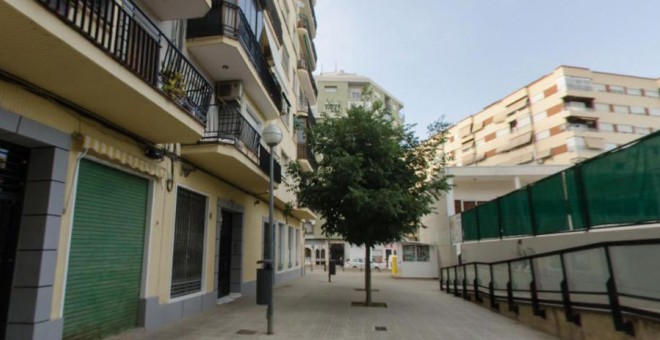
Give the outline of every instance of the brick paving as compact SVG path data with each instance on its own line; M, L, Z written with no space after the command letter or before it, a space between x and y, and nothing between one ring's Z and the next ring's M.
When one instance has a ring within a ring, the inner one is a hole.
M552 336L533 329L508 318L440 291L437 280L420 280L394 279L387 272L373 273L373 287L380 290L372 294L374 302L387 302L388 308L351 307L351 301L363 301L365 293L354 288L363 288L364 273L352 271L338 272L328 284L326 273L321 271L307 272L303 278L287 283L275 289L275 302L274 335L266 335L266 306L257 306L253 296L243 297L229 303L219 305L206 313L183 320L177 323L150 333L140 330L134 330L113 338L115 340L158 339L194 339L198 340L217 339L384 339L557 339ZM253 331L256 334L237 334L240 330ZM385 326L387 331L376 331L376 326Z

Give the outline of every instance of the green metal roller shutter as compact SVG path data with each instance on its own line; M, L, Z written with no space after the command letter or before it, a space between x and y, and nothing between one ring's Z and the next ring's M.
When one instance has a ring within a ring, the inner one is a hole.
M87 160L82 160L80 164L68 266L64 308L64 339L80 339L101 338L128 329L136 327L141 283L146 220L148 185L148 180Z

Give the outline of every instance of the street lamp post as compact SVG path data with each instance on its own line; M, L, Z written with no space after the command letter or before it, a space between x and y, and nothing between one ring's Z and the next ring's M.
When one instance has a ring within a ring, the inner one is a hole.
M273 218L274 204L274 147L280 143L283 137L282 132L276 124L270 123L262 132L262 137L264 141L269 147L270 154L269 161L269 228L266 232L267 239L266 240L265 245L268 251L266 253L270 261L271 271L270 269L271 281L270 279L271 284L268 288L270 292L268 300L267 315L267 334L273 334L273 316L274 312L273 299L273 287L275 279L274 274L275 276L275 258L274 254L275 244L275 231Z

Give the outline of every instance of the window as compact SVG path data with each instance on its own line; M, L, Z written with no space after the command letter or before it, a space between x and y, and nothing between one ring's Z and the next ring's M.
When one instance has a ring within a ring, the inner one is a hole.
M613 124L609 123L599 123L598 126L598 130L602 132L612 132L614 131L614 127Z
M260 39L264 23L263 18L262 9L258 1L254 0L244 0L239 2L239 6L245 16L250 27L257 38Z
M354 101L358 101L362 99L362 90L358 88L354 88L350 89L350 99Z
M584 138L580 137L569 137L571 138L567 138L566 142L567 148L569 152L573 152L579 149L581 149L585 148L586 144Z
M177 188L176 215L175 220L171 283L170 296L173 298L201 291L202 281L202 269L204 254L204 246L207 197L183 188Z
M536 103L544 99L545 98L544 93L545 92L541 92L534 94L531 98L531 103Z
M641 96L642 94L641 89L633 88L627 88L627 94L630 95L637 96Z
M289 226L288 229L288 243L287 241L288 249L288 268L292 268L292 261L294 242L294 235L293 227Z
M299 229L295 229L295 238L294 251L295 265L296 267L299 266L299 260L300 254L299 256L298 251L300 243L300 231Z
M645 89L644 92L647 97L660 98L660 91L657 89Z
M638 134L643 135L647 135L651 133L650 128L642 127L635 127L635 133Z
M578 101L569 101L565 103L565 108L572 110L583 111L585 111L587 108L587 103Z
M566 117L567 125L567 129L573 131L596 131L596 120L586 117L582 117L570 116Z
M337 91L337 86L325 86L324 89L325 92L330 93L336 93Z
M403 245L403 262L430 262L430 247L427 245Z
M614 112L619 113L625 113L625 114L629 113L629 109L628 106L618 105L613 105L613 108Z
M538 141L543 140L549 137L550 137L550 130L544 130L546 131L542 131L536 134L536 140Z
M603 84L597 84L593 83L592 86L593 91L602 92L606 92L606 86Z
M290 78L290 65L289 54L285 47L284 49L283 47L282 62L282 64L284 72L285 73L287 78Z
M534 114L533 118L534 122L538 122L547 118L547 112L545 111L541 111L541 112Z
M314 226L311 222L307 221L309 222L305 222L304 226L305 230L305 234L309 235L314 233Z
M384 262L383 257L383 251L379 249L373 249L372 252L372 262L376 263L380 263Z
M660 116L660 108L649 108L649 114L653 116Z
M285 249L286 227L284 224L278 224L278 231L277 235L278 239L278 267L277 265L278 270L282 270L284 265Z
M613 93L624 94L625 94L625 88L622 86L610 85L609 88L609 92Z
M609 104L599 103L595 103L595 111L602 112L610 112L610 106Z
M621 124L617 124L617 130L618 132L627 133L633 133L633 127L630 125Z
M644 107L632 106L630 107L630 111L632 114L645 115L646 113L645 109Z
M586 78L569 76L562 76L557 79L557 86L559 90L570 89L574 90L587 91L592 91L592 81L590 78Z

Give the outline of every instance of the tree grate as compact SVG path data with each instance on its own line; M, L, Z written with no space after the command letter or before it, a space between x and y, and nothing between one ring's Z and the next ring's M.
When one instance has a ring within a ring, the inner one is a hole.
M375 330L378 331L387 331L387 327L383 326L375 326Z
M252 330L240 329L242 330L237 331L236 334L245 335L253 335L257 333L256 331Z

